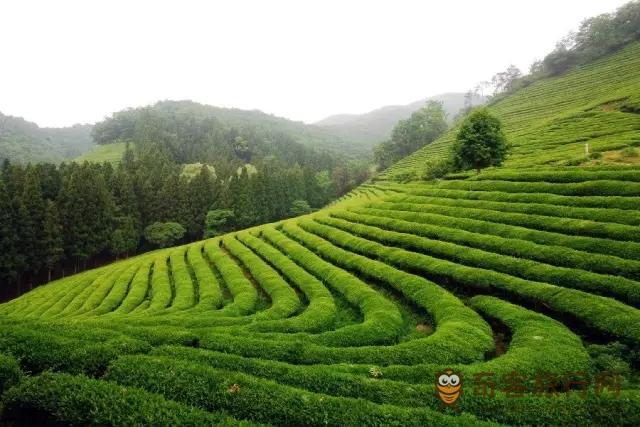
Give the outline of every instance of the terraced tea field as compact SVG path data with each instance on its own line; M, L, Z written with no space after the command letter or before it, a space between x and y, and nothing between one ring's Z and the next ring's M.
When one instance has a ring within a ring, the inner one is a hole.
M133 386L150 411L193 412L206 419L207 411L259 422L283 425L385 423L420 424L443 422L466 424L488 420L509 423L553 422L559 417L600 423L638 421L640 400L636 389L621 390L621 397L591 391L585 400L573 392L554 397L531 395L514 400L500 390L514 370L526 377L541 372L562 377L568 373L593 372L584 343L618 340L635 346L640 339L640 168L559 169L530 171L497 170L469 178L428 183L376 185L371 194L388 194L346 208L336 207L308 216L149 254L54 282L0 307L3 321L0 349L21 359L22 368L34 373L50 370L67 372L35 376L8 393L9 415L32 408L59 414L70 390L99 395L105 410L115 410ZM439 402L434 393L434 374L448 367L463 374L468 392L457 402L464 415L456 417L438 412ZM498 392L493 398L475 396L471 391L476 373L493 372ZM101 379L82 378L81 372Z
M612 100L638 100L640 48L637 44L601 62L556 79L539 82L496 104L515 150L506 167L477 174L454 174L442 180L401 182L421 175L425 161L451 142L450 135L399 163L386 175L316 213L183 246L156 251L50 283L0 307L0 390L4 389L2 422L24 425L48 421L65 424L170 425L253 424L296 425L480 425L500 423L522 425L640 425L638 370L640 335L640 167L612 165L584 167L560 166L578 159L587 132L594 150L612 150L640 142L640 115L610 109ZM452 407L444 408L436 392L436 380L447 367L462 378L462 394ZM603 366L617 369L603 377Z

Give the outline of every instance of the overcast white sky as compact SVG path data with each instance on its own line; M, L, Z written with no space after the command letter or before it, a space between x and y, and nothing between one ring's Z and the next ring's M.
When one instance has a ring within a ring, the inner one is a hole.
M371 1L296 0L162 1L110 0L101 1L1 0L0 5L0 113L21 116L42 126L58 126L97 121L119 109L144 105L165 99L188 99L219 106L261 110L296 120L312 122L337 113L362 113L387 104L402 104L447 91L464 91L513 63L525 70L534 59L544 57L569 30L575 29L584 18L617 9L625 0L473 0Z

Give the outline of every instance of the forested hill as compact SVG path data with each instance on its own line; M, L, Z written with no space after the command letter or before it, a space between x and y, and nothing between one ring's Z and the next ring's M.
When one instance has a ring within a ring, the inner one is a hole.
M414 112L425 106L427 102L432 100L441 102L449 120L453 119L464 106L465 102L465 93L445 93L440 95L430 97L404 105L393 105L385 106L363 114L341 114L330 116L314 124L339 136L364 150L371 151L374 145L388 139L395 124L399 121L407 118ZM485 98L477 96L472 99L473 105L478 105L485 102Z
M54 277L110 259L170 244L156 238L158 229L171 237L171 243L192 241L217 233L274 221L321 208L369 178L369 164L365 161L355 161L326 147L333 139L305 125L255 112L220 109L186 101L180 102L166 101L148 107L123 111L94 126L92 135L100 150L80 156L82 161L61 164L1 162L0 180L0 282L8 282L16 292Z
M90 149L93 145L90 134L92 125L77 125L61 128L42 128L37 125L22 118L5 115L0 112L0 161L7 159L13 162L25 163L30 162L59 162L66 159L74 158Z
M269 156L274 156L284 161L299 161L304 152L312 150L317 153L326 152L352 158L362 157L365 153L354 148L346 141L321 128L267 114L260 111L221 108L189 101L163 101L150 106L116 112L110 117L96 124L92 134L95 142L100 145L126 141L139 145L139 149L149 148L162 150L178 163L203 162L216 165L236 161L249 162ZM92 159L90 154L84 158Z

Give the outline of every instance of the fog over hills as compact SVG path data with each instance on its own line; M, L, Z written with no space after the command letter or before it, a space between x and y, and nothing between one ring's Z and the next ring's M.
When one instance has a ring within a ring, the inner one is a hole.
M391 105L382 107L363 114L339 114L330 116L313 124L327 129L349 142L369 148L382 141L389 138L394 125L400 120L408 118L413 112L424 106L427 101L434 100L442 102L450 122L464 105L465 94L453 92L432 96L404 105ZM485 98L473 97L473 105L485 103Z

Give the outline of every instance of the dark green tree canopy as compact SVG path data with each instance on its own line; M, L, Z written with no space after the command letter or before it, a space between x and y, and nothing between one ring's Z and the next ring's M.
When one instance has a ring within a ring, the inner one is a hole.
M177 241L183 237L186 231L184 227L181 224L173 222L164 223L156 222L146 227L144 231L144 237L151 243L156 245L161 248L172 246Z
M456 136L456 140L453 146L453 163L455 168L459 170L475 169L479 172L482 168L501 165L507 154L508 146L502 128L500 120L489 112L488 108L478 108L472 112L464 119Z
M411 115L411 117L405 120L400 120L393 129L391 139L377 146L374 150L374 154L375 160L380 169L384 169L404 157L414 152L420 148L434 141L447 130L446 113L441 102L433 101L429 101L425 106Z
M229 209L215 209L217 210L208 211L206 215L205 222L204 238L208 238L217 236L224 233L228 228L229 223L230 223L234 216L234 211Z
M297 200L293 201L290 209L290 214L293 216L298 216L307 214L311 212L312 210L307 201L299 199L300 200Z

